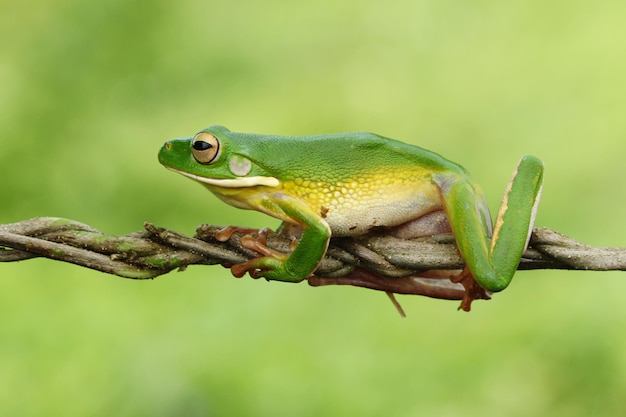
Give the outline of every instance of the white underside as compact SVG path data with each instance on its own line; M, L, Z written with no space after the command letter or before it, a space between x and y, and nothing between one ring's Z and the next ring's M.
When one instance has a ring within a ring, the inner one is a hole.
M274 177L255 176L249 177L239 177L228 179L223 179L204 177L198 175L192 174L171 168L167 168L171 170L202 183L227 188L242 188L258 186L264 186L275 187L279 185L280 183L278 179Z

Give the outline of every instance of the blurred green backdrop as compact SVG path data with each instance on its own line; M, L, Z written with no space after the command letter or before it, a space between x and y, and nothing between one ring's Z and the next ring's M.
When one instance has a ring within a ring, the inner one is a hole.
M277 226L276 220L226 206L197 185L160 167L155 155L165 139L190 135L206 125L223 124L236 131L295 135L366 130L418 144L465 165L482 185L494 211L517 159L526 152L540 156L547 164L546 183L537 221L594 245L625 245L626 157L626 3L608 0L527 2L423 0L293 2L282 0L255 2L216 0L146 1L2 0L0 23L0 224L41 216L61 216L83 221L111 234L140 230L143 220L191 234L198 223ZM476 302L470 315L455 311L458 303L399 296L409 318L401 319L383 294L351 288L323 288L235 279L219 267L198 267L145 282L126 280L43 259L16 264L0 264L0 414L15 416L226 416L418 416L622 416L626 411L626 276L622 273L524 272L490 302Z

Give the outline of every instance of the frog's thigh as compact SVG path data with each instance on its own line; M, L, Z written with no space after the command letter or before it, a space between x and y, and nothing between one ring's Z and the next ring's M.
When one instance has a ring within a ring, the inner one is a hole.
M452 232L447 216L443 210L437 210L391 228L389 234L395 237L405 239L411 239L421 237L430 236Z

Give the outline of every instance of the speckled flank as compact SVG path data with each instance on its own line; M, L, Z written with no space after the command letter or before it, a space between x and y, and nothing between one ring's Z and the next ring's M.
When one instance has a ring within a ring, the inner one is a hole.
M313 181L297 178L291 181L284 182L282 192L302 200L326 220L335 236L358 235L366 232L374 227L398 225L427 213L440 206L438 190L431 180L430 172L419 167L394 170L380 170L369 173L363 173L348 181Z

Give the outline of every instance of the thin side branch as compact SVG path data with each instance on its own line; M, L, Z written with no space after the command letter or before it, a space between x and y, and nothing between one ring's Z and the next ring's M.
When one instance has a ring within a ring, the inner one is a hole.
M243 262L260 255L241 244L242 233L236 233L226 242L219 242L215 236L222 226L204 225L197 228L195 237L191 237L146 223L145 230L121 236L108 235L82 223L60 218L43 217L0 226L0 262L20 261L37 257L43 257L71 263L122 277L136 279L148 279L194 264L210 265L219 264L227 266ZM463 299L467 290L460 284L449 279L465 266L451 235L443 235L419 239L405 240L383 235L374 235L360 238L333 238L326 255L313 276L307 279L312 286L343 284L361 286L390 292L416 294L449 299ZM545 228L535 228L529 246L517 269L560 269L605 271L610 270L626 270L626 248L599 248L585 245L555 231ZM289 252L290 239L280 235L269 233L266 246L282 252ZM488 298L488 294L479 295L472 298Z

